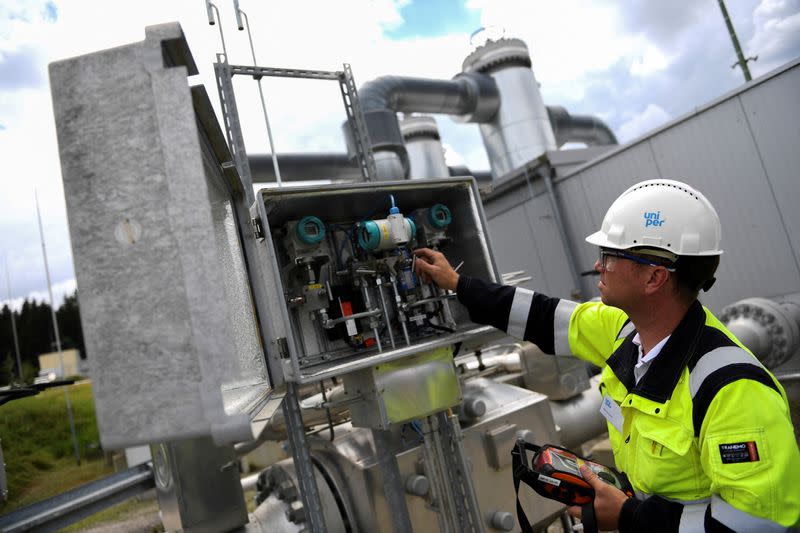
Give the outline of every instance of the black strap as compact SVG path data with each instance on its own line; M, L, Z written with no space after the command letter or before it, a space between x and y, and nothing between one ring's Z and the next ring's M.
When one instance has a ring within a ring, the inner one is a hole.
M583 529L584 533L598 533L598 528L596 519L596 515L594 507L594 501L591 502L581 507L581 522L583 525Z
M525 442L524 449L521 449L519 440L512 452L512 469L514 484L516 500L517 517L521 528L521 533L535 533L524 511L519 498L519 487L521 479L527 476L529 472L527 464L527 458L525 454L525 449L530 449L536 451L541 447Z

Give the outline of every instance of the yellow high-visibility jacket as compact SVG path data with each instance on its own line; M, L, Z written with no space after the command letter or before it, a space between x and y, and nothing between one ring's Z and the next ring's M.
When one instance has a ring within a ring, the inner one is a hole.
M466 306L473 321L493 325L518 338L534 342L546 353L575 356L602 367L601 394L619 406L622 417L607 425L617 467L627 474L638 495L625 503L620 516L620 531L778 531L800 526L800 455L793 431L786 395L780 384L740 342L699 302L694 303L658 354L637 382L634 373L639 348L633 341L636 332L623 311L598 302L578 303L550 297L524 289L488 283L461 275L457 289L458 300Z

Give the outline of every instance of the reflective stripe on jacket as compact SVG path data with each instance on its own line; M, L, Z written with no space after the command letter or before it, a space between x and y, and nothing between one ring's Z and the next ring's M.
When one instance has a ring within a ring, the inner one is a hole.
M639 350L632 340L636 332L623 311L597 302L577 303L550 297L524 289L488 283L461 275L457 289L458 300L467 307L473 321L491 325L535 344L548 354L573 355L602 367L601 394L608 394L621 408L623 418L622 433L609 423L609 434L618 469L625 471L641 498L627 501L620 517L620 531L714 531L725 526L735 531L780 531L800 525L800 457L783 388L749 351L699 302L694 303L637 385L633 372Z

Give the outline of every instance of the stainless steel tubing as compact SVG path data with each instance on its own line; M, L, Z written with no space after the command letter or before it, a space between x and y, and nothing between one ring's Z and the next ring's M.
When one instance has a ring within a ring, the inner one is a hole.
M441 294L438 296L423 299L410 303L406 304L405 308L411 308L439 301L451 299L456 299L456 293L451 293L449 294Z
M448 300L456 297L455 293L448 294L446 291L440 288L439 290L441 299L443 297L441 310L442 312L442 318L445 324L449 327L455 326L455 321L453 317L451 309Z
M364 301L367 308L371 308L371 299L369 293L368 283L366 279L362 279L361 290ZM379 353L383 351L378 328L374 320L371 319L370 322L377 347ZM381 310L375 309L378 313L376 314L381 314Z
M391 277L390 279L394 294L397 310L398 319L401 325L406 343L409 347L411 345L407 327L405 322L406 318L405 314L401 308L401 300L397 286L395 278Z
M377 277L376 284L380 298L385 319L386 323L386 328L389 335L390 343L393 349L396 347L389 316L388 309L382 286L381 279Z
M370 309L370 310L345 316L339 318L326 320L324 324L325 329L329 329L340 323L347 321L347 320L364 318L376 316L382 314L382 310L375 308L377 309Z

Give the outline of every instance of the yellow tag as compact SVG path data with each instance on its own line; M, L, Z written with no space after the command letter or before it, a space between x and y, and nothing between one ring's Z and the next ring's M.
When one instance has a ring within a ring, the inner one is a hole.
M320 289L324 286L321 284L311 284L307 285L308 289Z

